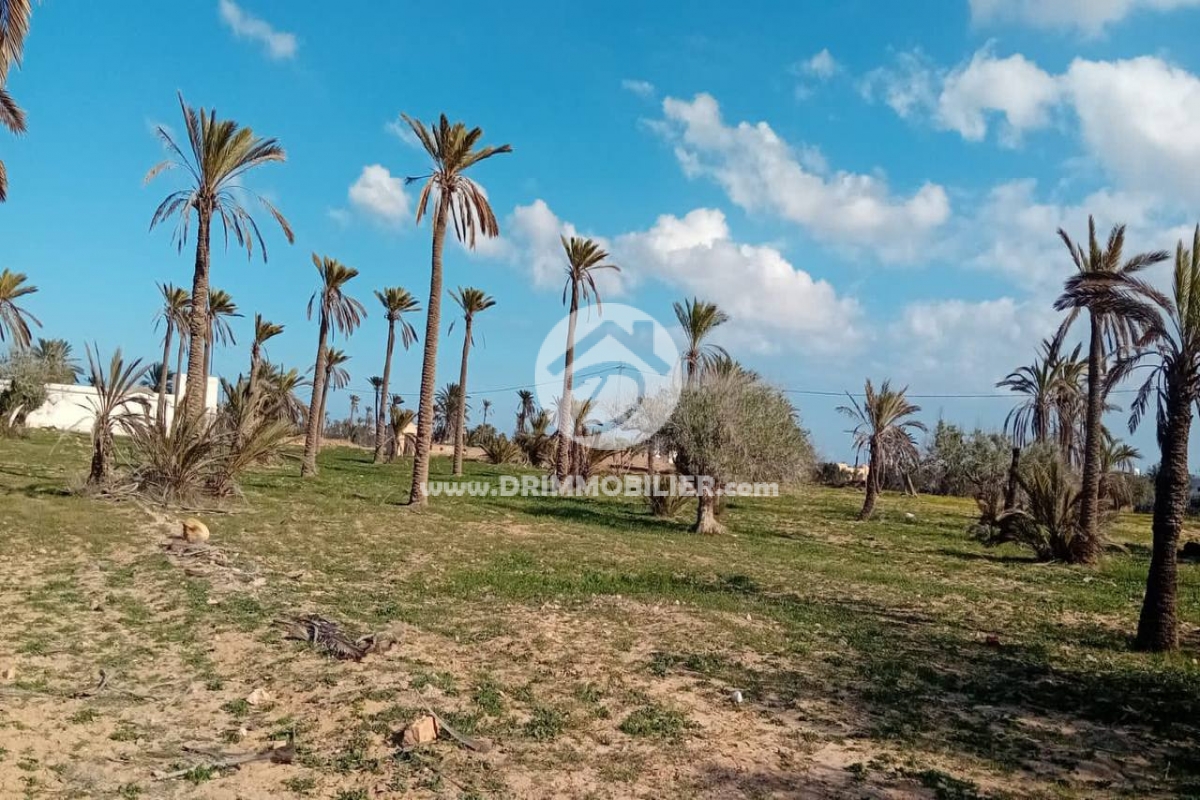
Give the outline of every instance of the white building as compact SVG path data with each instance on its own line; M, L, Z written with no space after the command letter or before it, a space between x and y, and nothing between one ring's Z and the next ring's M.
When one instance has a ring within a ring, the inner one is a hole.
M53 429L83 433L91 433L98 395L93 386L86 384L46 384L47 399L43 405L26 416L26 426L32 428ZM206 409L210 412L216 413L219 388L218 377L209 376ZM150 418L154 418L157 413L157 391L146 388L144 397L148 405ZM168 392L166 399L166 411L168 424L174 419L174 396ZM186 375L180 376L181 398L186 387ZM10 381L0 379L0 391L7 389Z

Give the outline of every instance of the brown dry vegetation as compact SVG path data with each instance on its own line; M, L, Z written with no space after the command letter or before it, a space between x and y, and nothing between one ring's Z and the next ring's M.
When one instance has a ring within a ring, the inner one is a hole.
M244 503L199 515L209 524L224 564L170 556L159 545L179 514L93 500L66 491L86 467L86 442L35 434L30 440L0 441L0 596L7 620L0 637L0 797L417 798L1164 797L1200 791L1200 765L1193 755L1200 709L1200 669L1195 664L1200 578L1185 566L1180 587L1187 639L1183 656L1147 657L1128 650L1145 576L1148 521L1130 516L1115 533L1130 552L1111 554L1099 569L1034 565L1019 550L985 550L969 538L970 503L889 496L877 521L854 523L861 494L810 488L776 499L732 502L726 516L734 537L697 537L686 533L687 518L655 521L635 499L435 497L428 511L404 509L408 464L372 467L367 451L337 448L323 454L319 480L302 484L291 466L254 474ZM282 637L276 617L307 612L323 613L357 632L380 631L396 643L359 663L334 661ZM428 707L493 748L477 754L446 740L403 754L397 734ZM294 764L253 763L235 772L209 772L195 749L248 753L291 737L300 755ZM494 476L499 468L468 463L468 480ZM74 698L95 684L102 669L108 680L94 695ZM182 779L154 780L157 774L193 767ZM256 688L270 695L266 703L245 702ZM448 477L450 463L438 460L434 477Z

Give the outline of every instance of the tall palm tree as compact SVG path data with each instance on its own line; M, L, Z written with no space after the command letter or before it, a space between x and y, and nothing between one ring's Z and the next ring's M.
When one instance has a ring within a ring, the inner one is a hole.
M537 407L532 390L521 389L517 391L518 399L518 408L516 422L516 434L521 434L526 432L526 428L529 423L537 412Z
M261 139L232 120L219 120L214 111L189 107L179 93L179 99L188 139L188 152L183 151L164 126L156 130L171 156L151 169L144 180L148 182L165 170L181 169L188 173L187 188L170 193L153 213L150 229L174 216L179 216L173 238L180 252L186 243L193 210L196 216L196 251L189 326L188 388L185 399L185 413L193 422L203 415L207 377L204 349L210 273L210 239L213 219L220 219L227 243L231 230L239 248L244 246L250 259L257 239L265 264L268 252L257 223L238 199L247 191L239 180L249 171L263 164L286 161L286 153L275 139ZM251 193L279 225L290 244L295 240L292 229L281 213L265 198Z
M350 407L349 414L349 421L352 428L357 416L357 410L362 398L355 394L351 394L349 398Z
M1190 250L1180 241L1176 251L1172 293L1169 297L1130 273L1100 274L1082 272L1068 280L1060 302L1066 307L1086 307L1108 319L1130 324L1142 332L1136 350L1119 354L1106 381L1112 386L1141 366L1150 369L1131 406L1130 429L1135 431L1154 397L1161 459L1155 482L1151 561L1135 644L1138 649L1153 651L1176 650L1179 643L1177 604L1177 546L1191 492L1188 464L1188 451L1193 408L1200 397L1200 226L1196 228Z
M201 393L207 408L207 377L211 374L216 345L236 345L236 339L229 319L242 316L230 294L225 290L214 288L209 292L208 299L207 328L205 332L204 356L205 368L203 374L205 378L205 384Z
M72 345L65 339L49 339L39 338L31 353L42 365L46 372L48 382L66 384L76 384L83 371L78 362L72 353Z
M404 316L420 311L419 302L403 287L387 287L382 292L376 289L375 294L385 310L385 316L388 322L388 334L384 367L382 376L381 397L386 396L390 385L392 360L398 325L402 345L406 352L417 339L415 327ZM386 435L384 415L381 410L376 427L376 440L373 460L376 464L383 460Z
M325 366L322 397L317 417L318 434L317 439L317 448L319 452L324 434L324 430L327 417L326 409L329 396L333 391L343 389L349 385L350 377L348 371L342 366L351 359L344 351L333 348L327 348L325 356Z
M468 359L470 348L473 343L473 324L476 315L494 306L497 302L482 290L471 287L461 287L450 292L451 296L459 305L462 310L465 328L460 373L459 387L465 397L467 388ZM465 446L465 423L466 403L460 403L458 410L459 414L454 427L455 432L453 470L454 476L461 476Z
M258 396L259 380L266 342L284 332L284 326L264 319L260 313L256 313L254 320L254 337L252 342L249 379L249 394L252 399L252 403L257 402Z
M1006 388L1025 397L1023 401L1010 411L1005 420L1004 429L1018 447L1023 447L1031 443L1045 443L1057 432L1061 424L1059 413L1068 407L1066 395L1077 394L1077 383L1071 379L1075 364L1080 363L1078 346L1071 356L1064 359L1059 352L1055 341L1048 339L1041 343L1038 355L1031 364L1021 366L996 384L999 388Z
M17 135L24 134L26 127L24 112L4 89L10 64L20 65L24 41L28 32L32 9L30 0L0 0L0 123ZM0 160L0 202L5 202L7 195L7 176L4 164Z
M563 487L569 472L571 459L570 432L576 429L571 415L575 406L572 398L576 325L581 301L589 307L594 300L598 314L602 314L602 302L595 280L597 274L603 270L621 271L618 266L608 262L609 254L592 239L562 236L561 241L567 258L566 277L563 293L563 302L568 304L569 310L566 348L564 358L563 390L558 407L558 450L555 461L555 478Z
M371 376L368 380L373 389L373 398L374 402L373 409L377 410L381 407L382 395L381 397L382 376ZM378 422L379 416L377 412L374 417L371 419L372 423ZM372 428L378 427L373 424Z
M868 378L865 387L865 395L861 403L849 394L851 405L838 407L839 411L855 421L856 425L852 432L856 449L869 451L869 465L864 504L858 516L858 520L868 520L873 513L882 485L883 476L890 469L916 464L919 456L913 431L926 431L924 424L909 417L921 411L920 407L909 402L905 395L907 388L892 390L889 381L884 381L878 391Z
M451 220L458 240L473 249L478 235L495 238L499 233L499 225L482 187L466 176L466 171L473 166L498 154L512 152L509 145L477 147L483 134L479 127L469 129L461 122L452 125L443 113L437 124L428 126L406 115L402 115L434 163L431 172L423 178L411 178L406 181L425 180L417 205L416 218L418 224L428 209L430 197L434 197L430 294L428 305L412 484L409 503L418 506L428 504L427 486L433 431L433 412L441 297L443 289L442 260L446 229Z
M482 424L487 425L488 416L491 410L493 403L489 400L485 399L482 403Z
M1072 290L1083 279L1089 287L1116 280L1139 282L1138 272L1169 257L1165 251L1142 253L1123 260L1125 225L1114 226L1103 250L1097 238L1094 219L1089 215L1088 247L1075 243L1062 228L1057 232L1069 251L1077 272L1065 281L1064 292L1055 302L1055 309L1070 311L1058 331L1057 340L1061 341L1082 311L1087 310L1090 324L1087 377L1087 402L1085 412L1082 480L1080 504L1080 535L1077 547L1078 559L1084 563L1094 562L1099 556L1101 545L1098 527L1102 416L1104 409L1104 376L1108 353L1116 353L1119 358L1138 338L1138 325L1135 320L1105 314L1090 303L1091 294Z
M6 268L0 272L0 342L10 340L15 347L21 348L28 347L31 341L30 322L41 328L41 322L29 312L18 305L18 301L37 292L37 287L26 284L27 276L22 273L15 273Z
M321 286L310 298L307 313L310 320L316 308L319 321L318 349L313 374L313 387L304 457L301 469L301 476L315 476L317 472L316 455L324 422L325 392L327 372L327 341L338 333L349 336L367 314L361 303L345 294L346 284L358 275L358 271L328 257L320 257L314 252L311 259L321 278Z
M701 301L697 298L692 299L674 303L675 314L684 331L686 346L683 358L685 364L687 384L691 386L701 370L716 359L730 356L722 347L705 341L715 329L729 320L729 316L714 303Z
M158 314L157 320L165 325L162 362L165 366L169 362L172 340L177 332L180 337L175 375L175 404L178 408L179 381L177 377L182 366L182 358L186 336L184 332L188 320L190 299L186 291L171 284L157 284L163 301ZM160 427L166 427L166 394L168 389L164 380L158 385L158 396L157 417ZM164 374L169 370L163 369Z

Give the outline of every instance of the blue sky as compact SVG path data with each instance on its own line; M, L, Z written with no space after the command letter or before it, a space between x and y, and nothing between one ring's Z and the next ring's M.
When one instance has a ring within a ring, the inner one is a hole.
M412 222L414 192L398 179L423 171L424 157L392 127L401 111L429 120L441 112L484 128L489 143L511 142L515 151L477 169L502 223L502 238L473 254L448 246L446 286L477 285L499 301L479 319L470 379L476 401L492 399L502 427L510 427L515 394L482 392L532 382L536 348L561 315L558 234L572 230L603 239L624 271L604 295L669 320L671 301L695 294L718 302L734 316L719 339L737 357L790 391L859 389L865 376L909 384L914 394L987 394L1057 323L1049 302L1071 267L1054 229L1084 236L1089 210L1103 227L1128 222L1132 249L1169 248L1200 217L1200 61L1189 35L1200 22L1200 0L947 0L915 6L855 0L840 3L612 2L603 11L565 3L467 4L450 24L436 5L354 3L319 17L305 4L248 0L146 5L53 2L36 7L23 68L10 76L9 88L29 113L29 135L0 137L11 184L9 202L0 208L0 266L26 272L41 290L29 306L46 324L41 334L157 358L156 280L190 285L192 252L176 253L167 230L146 231L153 208L174 184L169 176L144 187L141 177L163 154L151 132L157 124L180 128L176 93L282 140L289 162L257 171L249 184L275 202L296 229L296 244L268 232L269 264L216 248L212 284L230 290L247 317L234 323L240 346L218 350L216 371L232 377L245 368L253 312L287 326L269 348L271 359L302 367L312 363L317 332L303 312L316 280L309 253L332 255L363 273L352 286L371 314L348 342L353 389L367 397L367 377L381 373L386 328L370 290L394 284L428 295L429 230ZM828 457L851 458L837 398L794 393L795 404ZM999 426L1011 403L1007 398L921 398L930 424L940 415L965 425ZM417 350L396 359L394 387L413 404L421 365ZM460 327L441 350L439 384L457 376ZM1153 435L1148 428L1134 438L1153 461ZM347 392L330 409L344 414Z

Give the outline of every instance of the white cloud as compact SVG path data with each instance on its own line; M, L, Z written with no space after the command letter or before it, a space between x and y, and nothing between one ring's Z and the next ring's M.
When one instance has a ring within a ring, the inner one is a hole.
M379 221L392 226L398 226L407 222L410 217L410 200L404 190L402 179L391 175L388 169L378 164L364 166L359 178L348 189L348 198L354 207Z
M244 38L260 42L265 48L267 53L272 59L281 60L293 58L298 51L298 40L294 34L277 30L269 23L248 13L232 0L218 0L218 9L220 18L238 38Z
M936 85L941 79L931 60L919 49L896 53L894 66L878 68L867 73L859 84L859 91L868 102L885 102L900 118L907 119L934 107L938 92Z
M995 300L967 301L956 299L916 302L907 306L899 319L887 326L885 354L894 353L906 376L922 381L923 387L936 389L969 387L974 390L992 385L1019 364L1028 361L1040 340L1054 331L1059 319L1048 298L1019 301L1007 296Z
M828 80L840 71L841 67L827 48L817 53L810 58L800 62L796 65L795 70L798 74L824 81Z
M977 25L998 22L1016 22L1039 28L1062 29L1074 29L1088 36L1100 35L1107 26L1139 10L1163 12L1189 7L1200 6L1200 0L969 0L972 19Z
M909 197L894 197L882 177L840 171L827 174L816 170L811 148L794 149L763 122L728 125L723 121L717 101L711 95L699 94L691 102L668 97L663 104L665 119L654 126L673 146L678 161L688 177L706 177L718 183L734 203L750 212L765 212L799 224L820 240L854 250L868 249L883 261L904 261L914 257L930 233L950 217L950 205L944 188L928 182Z
M643 98L651 98L655 96L656 88L653 84L647 81L638 79L625 79L620 83L623 89Z
M967 140L980 141L986 136L988 125L986 116L990 111L1002 114L1005 119L1005 126L1001 133L1002 144L1017 145L1024 131L1043 127L1049 123L1051 110L1060 102L1061 92L1058 81L1019 54L1000 59L995 57L988 47L976 53L969 63L950 72L945 78L935 111L935 121L940 128L958 131Z
M883 99L903 118L925 115L938 128L955 131L969 141L985 139L993 115L1001 115L1000 142L1010 146L1018 144L1023 134L1050 126L1070 111L1086 154L1100 164L1126 190L1152 192L1162 197L1189 203L1200 202L1200 184L1193 177L1200 172L1200 77L1154 56L1114 61L1074 60L1065 72L1054 76L1019 54L997 59L989 45L976 53L969 62L949 71L935 69L918 51L898 55L896 66L872 71L861 84L864 96L869 100Z
M617 298L649 280L664 283L687 295L717 301L733 318L721 335L755 350L802 349L809 352L844 353L855 348L863 339L861 312L855 300L839 296L832 286L793 266L776 248L734 242L723 212L701 208L680 217L663 214L649 230L628 232L611 238L594 237L621 268L621 273L606 271L596 274L602 298ZM558 291L563 286L565 261L559 236L580 235L576 226L559 218L542 199L516 208L505 223L506 236L495 252L498 257L529 270L535 286Z
M1200 172L1200 77L1151 56L1124 61L1102 62L1075 60L1063 80L1073 101L1085 147L1106 169L1127 186L1152 191L1175 192L1193 202L1200 200L1200 183L1195 178Z

